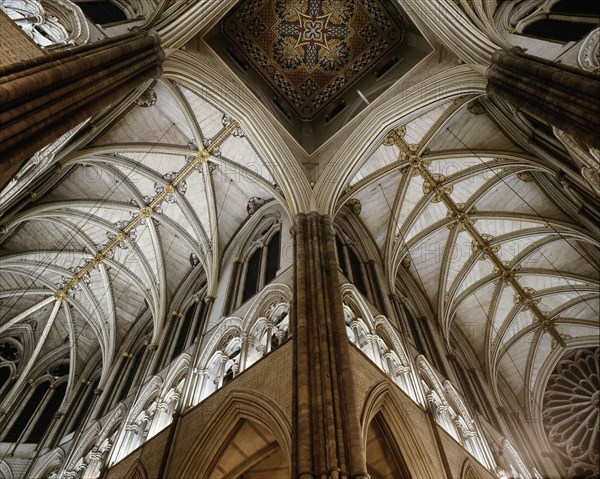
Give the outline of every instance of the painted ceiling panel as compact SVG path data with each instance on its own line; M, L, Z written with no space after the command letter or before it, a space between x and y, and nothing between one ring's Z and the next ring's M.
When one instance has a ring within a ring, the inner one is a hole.
M557 346L550 335L546 334L542 334L537 344L532 345L535 349L535 353L531 365L529 387L532 390L541 367L548 358L549 355Z
M525 380L529 364L528 362L529 348L534 339L534 333L528 333L518 340L516 344L509 350L504 352L498 366L498 371L503 377L515 393L516 397L523 401L523 395L525 387Z
M200 95L179 84L178 88L188 103L191 110L193 112L202 134L202 140L208 139L217 135L222 128L222 124L223 112L214 106Z
M138 163L146 169L150 169L152 174L162 177L167 173L178 172L186 166L187 162L184 155L167 154L151 150L145 152L129 151L123 153L124 157L131 159L134 163ZM128 178L132 178L133 183L137 186L135 179L139 176L149 177L140 169L133 168L129 171L123 168Z
M487 342L487 329L489 326L489 313L490 305L496 285L491 283L468 296L461 304L457 310L456 314L456 318L453 323L455 326L460 328L463 333L469 340L469 344L474 347L476 354L483 360L485 356L484 353Z
M190 139L188 134L182 133L172 121L163 114L155 107L141 107L135 106L110 129L106 132L95 142L94 146L123 143L126 144L136 143L176 145L186 145Z
M60 245L60 250L83 250L84 244L73 232L68 226L63 225L51 218L38 218L19 225L10 234L5 236L4 240L1 244L3 256L9 255L18 252L54 250L56 245Z
M489 190L477 201L476 206L480 211L493 210L497 209L498 204L502 204L502 210L507 211L550 218L556 217L557 209L535 183L521 180L515 175L510 175L499 180L496 176L491 180L497 180L496 184Z
M503 261L507 263L513 262L516 258L530 250L537 242L546 239L549 235L545 233L539 234L534 234L533 233L526 237L509 237L511 235L503 236L494 243L500 247L496 254ZM535 261L533 257L530 257L527 262L522 262L523 267L535 267ZM524 233L521 230L515 230L515 235ZM539 231L538 227L533 231Z
M410 176L407 174L408 181L409 183L404 197L396 220L397 228L396 230L402 230L402 238L405 234L405 224L410 215L412 214L414 209L424 197L423 188L423 179L419 176Z
M395 15L391 15L383 2L375 0L366 3L329 0L306 2L264 2L241 1L223 21L222 30L238 53L243 58L260 74L278 96L304 120L312 119L319 112L338 100L361 77L367 74L401 42L404 32Z
M467 232L461 231L455 239L453 249L450 253L450 265L448 270L447 283L449 287L458 288L459 284L462 280L458 280L459 273L465 268L469 268L468 262L472 260L472 238Z
M417 218L413 220L410 230L405 234L404 238L408 242L420 232L428 228L437 222L442 221L447 217L448 211L446 207L441 203L435 203L429 202L419 214ZM438 246L436 242L436 247L444 248L442 244Z
M408 144L420 144L425 135L448 109L452 106L452 102L447 102L431 110L412 121L406 124L406 133L405 138Z
M459 113L453 117L447 125L435 137L429 145L432 151L457 150L496 150L517 151L521 150L501 132L487 114L473 114L463 107ZM480 132L485 132L484 136Z
M221 151L222 157L242 166L244 168L236 168L236 166L222 165L220 171L226 170L228 175L236 179L236 181L253 181L252 176L245 171L247 170L257 176L264 178L267 183L273 184L274 180L268 165L265 164L253 148L247 138L243 137L230 137L222 144Z
M496 238L511 233L517 233L522 230L533 228L538 228L543 225L538 221L537 222L521 220L510 218L511 219L499 218L491 218L489 219L481 217L477 219L477 229L483 234L490 234Z
M189 205L192 212L198 219L204 230L202 237L196 234L192 234L192 237L196 238L200 241L207 241L207 239L210 235L212 230L212 224L210 219L209 202L205 184L204 173L193 173L186 178L187 190L185 196L185 200Z
M479 355L493 351L493 342L501 341L500 351L509 348L500 361L489 363L491 378L500 373L520 399L524 400L525 379L532 369L528 359L530 347L548 334L539 334L542 315L562 311L572 316L568 326L560 326L567 330L577 325L572 321L590 321L598 316L598 298L592 294L598 278L597 259L592 258L598 247L582 248L580 241L593 242L543 191L527 168L538 169L527 157L518 158L517 150L476 107L472 111L465 108L453 116L448 126L437 133L424 131L433 125L433 117L443 109L424 113L421 117L395 129L373 156L376 160L370 165L366 164L353 180L370 183L359 194L362 205L361 217L380 246L385 243L381 194L377 191L384 183L386 196L398 198L396 219L394 223L396 272L410 263L409 271L415 284L423 289L432 311L441 311L447 316L439 318L447 335L453 327L458 327ZM410 160L409 176L399 177L396 186L375 178L374 173L401 151L408 152L427 133L435 135L429 146L434 152ZM410 247L410 262L403 252L403 240L416 243ZM436 230L431 226L440 221L449 221L449 225ZM460 131L460 141L451 138L453 130ZM431 196L424 201L424 186ZM436 154L435 149L443 145L445 151ZM578 295L592 295L584 301ZM518 336L530 330L523 339ZM445 302L439 307L440 297Z
M461 282L459 287L457 289L457 294L459 294L470 286L481 280L494 274L494 267L490 261L478 259L478 260L472 263L472 267L468 271Z
M171 90L166 88L164 82L157 82L154 88L157 99L156 103L152 108L158 109L163 116L172 124L175 126L180 133L182 137L192 139L194 136L191 127L174 95L179 95L179 91L176 89Z
M125 189L118 187L118 182L122 181L117 175L100 167L101 165L82 165L73 168L66 177L62 180L66 187L54 189L40 201L40 204L50 203L60 201L83 199L90 201L103 201L128 202L131 198L131 194Z
M501 336L500 349L504 348L508 343L526 328L531 326L536 322L530 311L520 310L514 317L506 329L504 329L500 332Z
M443 254L444 248L449 232L448 228L441 228L431 235L423 242L417 244L410 250L411 266L411 270L419 280L419 283L428 293L434 308L437 308L437 302L439 287L439 283L436 279L440 277L440 271L443 265Z

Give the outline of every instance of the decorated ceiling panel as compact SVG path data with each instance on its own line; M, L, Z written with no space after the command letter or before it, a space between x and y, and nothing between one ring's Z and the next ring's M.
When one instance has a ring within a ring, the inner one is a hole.
M238 50L302 119L311 119L327 106L337 99L402 40L403 32L395 17L389 13L379 0L246 0L239 3L223 21L223 32Z

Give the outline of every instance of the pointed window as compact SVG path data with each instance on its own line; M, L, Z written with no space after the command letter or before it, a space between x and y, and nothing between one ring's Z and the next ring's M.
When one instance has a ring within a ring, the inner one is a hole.
M228 295L228 301L225 308L225 314L229 314L251 298L269 283L274 280L280 268L281 242L280 221L270 219L265 226L264 222L259 233L254 237L246 249L247 253L235 259L232 274L232 278Z

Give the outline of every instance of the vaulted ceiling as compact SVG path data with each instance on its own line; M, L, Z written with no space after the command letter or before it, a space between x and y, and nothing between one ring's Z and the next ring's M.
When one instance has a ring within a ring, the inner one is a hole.
M2 217L3 232L0 236L0 322L3 327L28 317L38 339L51 317L54 323L40 355L62 350L73 362L72 377L78 376L93 357L108 365L142 316L152 324L150 340L156 340L182 286L205 276L209 293L217 288L224 251L249 215L246 206L253 196L280 202L289 214L311 209L335 215L349 199L358 199L363 207L359 217L370 234L372 247L383 263L389 287L412 287L438 322L448 341L456 334L467 340L496 387L506 382L524 406L529 403L540 372L566 347L598 341L598 235L573 219L545 189L543 179L553 171L545 161L530 155L503 134L494 119L475 97L483 92L485 79L438 43L435 52L405 79L415 92L399 81L312 154L308 154L212 51L199 41L196 47L174 53L165 61L165 76L134 102L125 101L101 132L60 158L61 179L42 195L31 190L28 206ZM165 44L182 33L174 28L165 34ZM67 299L57 311L51 304L64 295ZM434 39L426 27L422 35ZM182 45L191 38L176 38Z
M386 268L391 287L406 286L399 293L409 295L413 285L426 300L432 316L437 317L447 341L457 331L469 343L496 387L502 378L508 383L523 405L528 405L540 369L551 353L562 344L568 347L586 337L593 342L598 334L599 300L599 254L597 237L567 215L541 188L538 179L549 172L547 166L519 149L501 133L480 103L471 96L465 96L429 109L410 121L402 122L388 133L374 152L357 163L338 201L338 208L352 198L362 203L360 218L369 231Z
M70 342L70 354L77 376L100 347L103 364L109 364L136 320L144 316L153 320L152 340L156 341L180 285L195 278L206 277L208 292L214 292L218 279L223 252L236 231L249 216L246 205L252 197L285 202L285 196L268 165L264 163L243 130L233 118L190 89L167 80L158 82L116 119L111 127L92 143L62 159L63 177L43 197L5 223L5 233L1 235L0 288L4 297L0 305L0 318L10 321L37 305L42 305L28 318L37 321L36 334L41 334L53 308L49 300L66 293L68 307L62 307L41 352L42 356Z

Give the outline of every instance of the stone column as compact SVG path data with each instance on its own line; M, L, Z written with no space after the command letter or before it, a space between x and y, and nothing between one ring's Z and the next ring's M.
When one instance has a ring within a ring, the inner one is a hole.
M33 154L85 120L115 102L146 81L161 75L160 65L164 56L159 44L158 35L137 31L91 44L76 47L5 66L0 68L0 96L2 103L0 110L0 164L2 180L0 186L2 188Z
M335 256L334 235L331 217L313 213L296 215L293 229L295 262L294 267L294 297L291 315L293 338L294 383L293 388L294 405L293 412L293 477L299 479L309 479L367 478L365 450L360 427L359 412L355 402L353 379L350 362L350 347L346 334L342 300Z
M526 54L523 49L516 47L509 50L500 50L494 53L493 62L486 74L489 81L487 88L487 94L507 100L520 110L533 116L567 133L588 147L600 148L600 137L597 133L600 129L600 75Z

